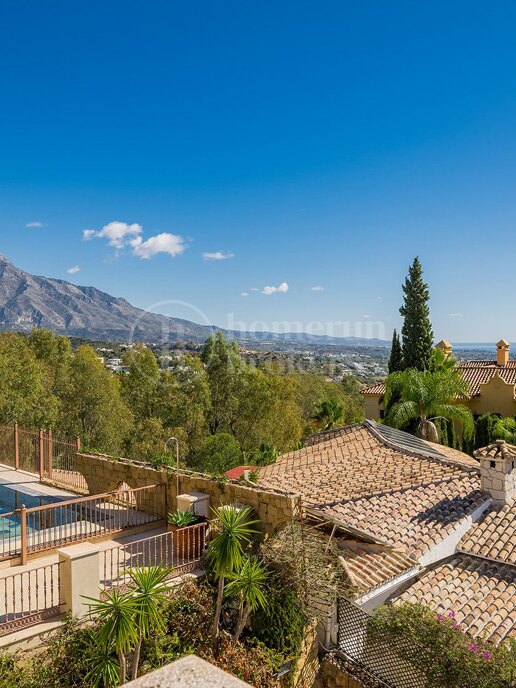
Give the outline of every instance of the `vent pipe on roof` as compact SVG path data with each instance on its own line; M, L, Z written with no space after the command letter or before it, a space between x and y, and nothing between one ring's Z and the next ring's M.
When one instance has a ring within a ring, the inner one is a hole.
M505 366L508 364L509 358L510 343L503 339L501 339L497 344L497 366Z

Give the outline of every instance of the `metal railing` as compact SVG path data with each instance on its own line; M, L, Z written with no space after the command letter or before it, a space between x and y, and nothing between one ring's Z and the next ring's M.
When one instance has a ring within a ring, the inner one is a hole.
M115 587L125 587L130 580L129 570L136 567L147 567L157 565L167 566L171 569L169 578L177 577L194 569L200 562L204 551L206 536L207 523L201 523L181 529L180 536L175 532L167 532L103 550L100 553L101 586L105 591Z
M74 440L54 438L51 429L44 434L44 442L42 450L43 460L40 475L41 479L47 479L59 485L83 492L88 492L88 485L82 473L78 470L77 463L77 454L80 450L80 438L72 439Z
M65 487L85 492L89 489L84 477L77 467L77 454L80 450L80 438L64 439L54 437L51 430L38 430L23 428L14 423L13 425L0 425L0 463L18 470L22 470L39 476L41 480L46 479Z
M124 530L128 528L150 524L164 519L167 513L166 494L166 484L160 484L71 499L31 508L23 508L0 515L0 559L21 556L22 564L26 563L28 553L50 549L61 545L85 540Z
M52 563L37 568L8 575L0 579L0 635L5 635L26 626L32 625L59 615L62 607L60 580L60 563Z
M367 632L370 615L352 602L341 597L338 601L338 650L344 657L385 688L424 688L425 682L423 678L416 668L400 656L392 644L370 636Z

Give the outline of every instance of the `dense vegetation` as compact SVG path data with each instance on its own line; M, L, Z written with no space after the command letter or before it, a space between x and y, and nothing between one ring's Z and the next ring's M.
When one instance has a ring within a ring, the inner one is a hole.
M310 373L276 372L272 366L255 366L242 360L236 345L228 343L220 333L209 337L199 356L188 352L179 352L166 368L161 368L154 353L143 345L137 345L123 353L123 364L128 372L114 373L106 368L96 351L88 345L81 345L74 351L68 338L37 328L29 337L9 332L0 334L0 423L16 422L23 426L51 428L59 435L80 436L83 447L142 460L163 461L164 442L171 434L179 439L181 460L188 466L210 472L221 472L244 461L261 461L296 446L305 434L329 427L360 421L363 415L359 384L350 377L342 382L329 382L322 377Z

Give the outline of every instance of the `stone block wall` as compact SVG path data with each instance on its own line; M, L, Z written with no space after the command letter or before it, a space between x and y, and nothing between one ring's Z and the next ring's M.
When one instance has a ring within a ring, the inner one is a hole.
M319 673L314 684L314 688L381 688L380 684L374 681L370 681L364 678L362 679L352 675L348 670L345 663L332 653L328 653L321 662Z
M313 688L320 668L318 654L317 622L313 621L305 630L305 634L302 643L300 655L291 679L289 675L285 684L297 688Z
M252 507L261 524L257 526L267 533L273 533L294 519L301 517L301 501L299 496L230 480L224 483L203 474L186 471L179 471L179 493L202 492L210 495L210 506L215 508L223 504L236 503ZM99 494L116 490L126 486L133 488L165 484L163 512L175 510L177 502L177 477L175 472L171 473L155 469L147 465L123 459L117 460L107 456L77 453L76 465L88 484L89 494ZM143 511L151 508L151 503L147 504L142 496L142 503L138 505Z

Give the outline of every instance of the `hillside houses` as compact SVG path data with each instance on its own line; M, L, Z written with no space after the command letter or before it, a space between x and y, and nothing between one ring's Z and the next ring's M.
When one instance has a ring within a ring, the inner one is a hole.
M516 360L509 360L510 344L502 338L497 344L497 356L495 360L476 360L466 361L457 365L457 369L470 388L469 397L460 401L469 408L475 417L488 413L516 417ZM361 393L364 397L366 419L377 420L384 418L384 410L383 399L385 392L385 382L379 382L364 388ZM452 355L452 346L447 340L443 340L436 345L448 355Z

